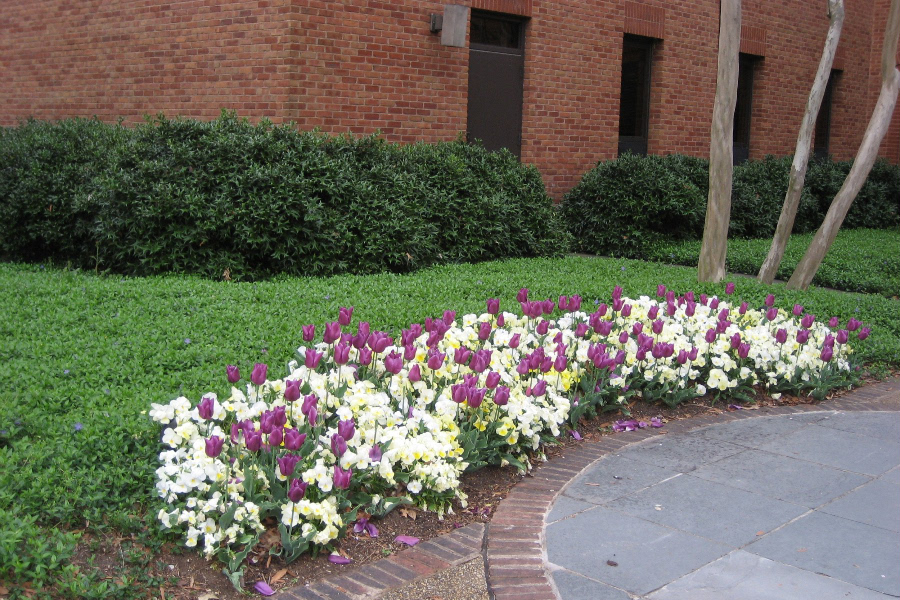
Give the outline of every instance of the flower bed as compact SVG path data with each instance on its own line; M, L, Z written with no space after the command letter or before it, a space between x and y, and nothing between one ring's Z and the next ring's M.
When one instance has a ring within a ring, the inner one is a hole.
M466 500L458 485L461 473L490 464L512 464L524 471L543 456L540 448L584 417L608 410L623 410L633 397L674 405L706 394L749 401L753 385L762 385L770 394L805 391L820 398L830 389L854 382L849 336L865 339L870 331L853 318L840 330L836 318L825 325L796 305L791 313L775 308L772 295L760 309L691 293L679 297L659 285L656 298L628 299L617 286L609 304L596 302L591 313L583 310L580 296L533 302L524 288L518 295L522 315L500 311L499 300L488 299L486 314L458 316L452 311L403 330L398 340L361 322L351 334L352 309L341 309L338 321L326 324L321 342L316 343L315 326L303 326L304 343L283 379L269 379L267 365L257 364L244 387L236 366L225 369L232 388L226 399L207 393L196 406L184 397L153 407L149 415L164 426L156 488L166 505L157 515L163 527L184 531L185 543L221 560L237 586L244 559L259 539L266 517L277 517L282 542L276 551L288 563L304 552L329 548L355 520L359 530L378 535L370 520L410 502L441 513Z

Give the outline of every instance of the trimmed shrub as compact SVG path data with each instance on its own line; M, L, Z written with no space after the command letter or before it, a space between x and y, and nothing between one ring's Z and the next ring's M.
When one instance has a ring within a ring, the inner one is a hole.
M653 244L702 239L708 190L708 160L674 155L641 157L627 154L615 160L598 163L563 200L562 211L574 239L575 249L586 252L636 258L649 257ZM734 238L770 238L774 233L786 193L792 157L768 157L758 161L749 161L734 168L729 237ZM900 225L900 168L879 159L850 209L843 228L886 228ZM816 160L810 162L793 230L795 234L815 231L821 224L827 210L849 171L851 163Z
M258 279L278 274L315 275L408 271L438 263L475 261L511 257L558 255L568 250L568 236L535 168L522 165L508 152L492 153L462 141L398 146L374 137L333 137L263 122L256 126L225 112L218 120L207 122L159 117L133 129L78 119L52 124L33 121L2 132L0 156L6 166L0 173L0 210L15 216L0 225L0 255L11 260L69 262L76 266L134 275L174 272L220 277L227 271L234 279ZM55 205L52 219L46 206Z

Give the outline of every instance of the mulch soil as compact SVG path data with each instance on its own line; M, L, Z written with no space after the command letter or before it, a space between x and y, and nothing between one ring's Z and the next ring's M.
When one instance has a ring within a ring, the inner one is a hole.
M452 513L439 518L436 514L409 508L396 509L384 518L373 522L379 531L377 538L351 532L337 545L337 551L353 561L347 565L335 565L327 560L327 554L313 558L307 554L287 566L268 551L279 544L279 535L274 526L265 534L248 559L244 574L245 588L251 590L254 583L263 580L276 590L301 585L337 574L342 574L401 550L405 547L393 539L399 535L412 536L424 541L475 522L489 522L494 510L518 481L527 476L510 467L487 467L475 472L464 474L461 480L462 489L468 497L467 507L454 505ZM146 551L145 572L149 575L165 578L166 582L154 596L163 599L235 600L247 598L232 587L219 562L205 560L199 552L184 548L176 541L164 545L161 552L154 555ZM631 418L648 422L652 417L659 417L663 423L735 410L758 410L763 407L815 403L810 399L786 395L776 400L758 391L755 404L745 404L739 409L706 397L671 408L664 405L635 402L629 406ZM115 580L130 550L132 559L142 549L129 538L85 535L79 545L79 551L74 563L83 569L98 568L109 574L107 579ZM582 442L567 435L557 445L544 448L548 459L564 455L569 448L616 433L611 430L614 422L626 418L617 413L606 413L580 423L578 429ZM846 395L847 391L838 389L828 399ZM148 514L146 526L154 527L153 516ZM828 408L827 398L822 404L823 410ZM862 385L876 380L862 380Z

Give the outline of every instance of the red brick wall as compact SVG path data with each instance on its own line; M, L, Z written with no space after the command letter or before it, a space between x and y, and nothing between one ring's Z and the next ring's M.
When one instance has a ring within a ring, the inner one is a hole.
M429 14L442 12L444 0L173 0L166 4L144 0L7 0L0 16L0 124L9 125L30 116L43 119L96 115L105 120L141 121L143 114L183 115L204 119L215 118L223 108L236 110L240 116L296 122L301 129L319 128L330 133L368 134L378 130L390 141L451 140L466 129L468 49L441 46L440 35L429 33ZM623 34L647 30L663 37L655 46L650 104L649 152L707 155L716 70L719 1L672 2L661 0L456 0L467 6L497 8L527 16L522 159L539 167L549 192L559 199L596 161L616 157L618 137L618 102ZM752 118L751 157L791 153L828 24L822 0L744 0L743 22L749 32L745 49L765 55L757 67ZM890 0L846 0L846 18L840 52L843 71L835 89L831 147L837 159L853 157L875 100L883 20ZM900 110L881 152L897 163L900 152Z
M888 12L891 0L875 0L871 18L872 22L869 99L869 105L874 106L880 93L881 79L881 58ZM890 127L881 145L879 154L896 164L900 164L900 108L895 107ZM898 46L895 64L900 68L900 46Z

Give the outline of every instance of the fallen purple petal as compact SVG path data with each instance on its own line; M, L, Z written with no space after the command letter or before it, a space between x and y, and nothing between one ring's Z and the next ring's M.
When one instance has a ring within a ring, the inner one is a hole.
M653 417L650 422L650 426L656 428L660 428L664 426L664 424L660 418L658 417Z
M643 421L639 421L636 426L640 429L646 428L648 425L647 423Z
M369 536L373 538L377 538L379 534L378 530L374 524L370 523L369 522L366 526L366 530Z
M352 562L352 560L348 558L336 553L330 554L328 559L331 563L335 564L342 565L348 564Z
M394 541L400 543L410 546L413 546L420 542L419 538L413 537L411 536L399 535L396 536Z
M743 407L739 405L734 404L730 404L729 406L728 404L728 408L734 410L743 410Z
M265 596L270 596L275 594L274 590L264 581L260 580L254 585L254 589L259 593Z
M579 432L576 430L571 430L570 433L575 440L580 441L583 439Z

